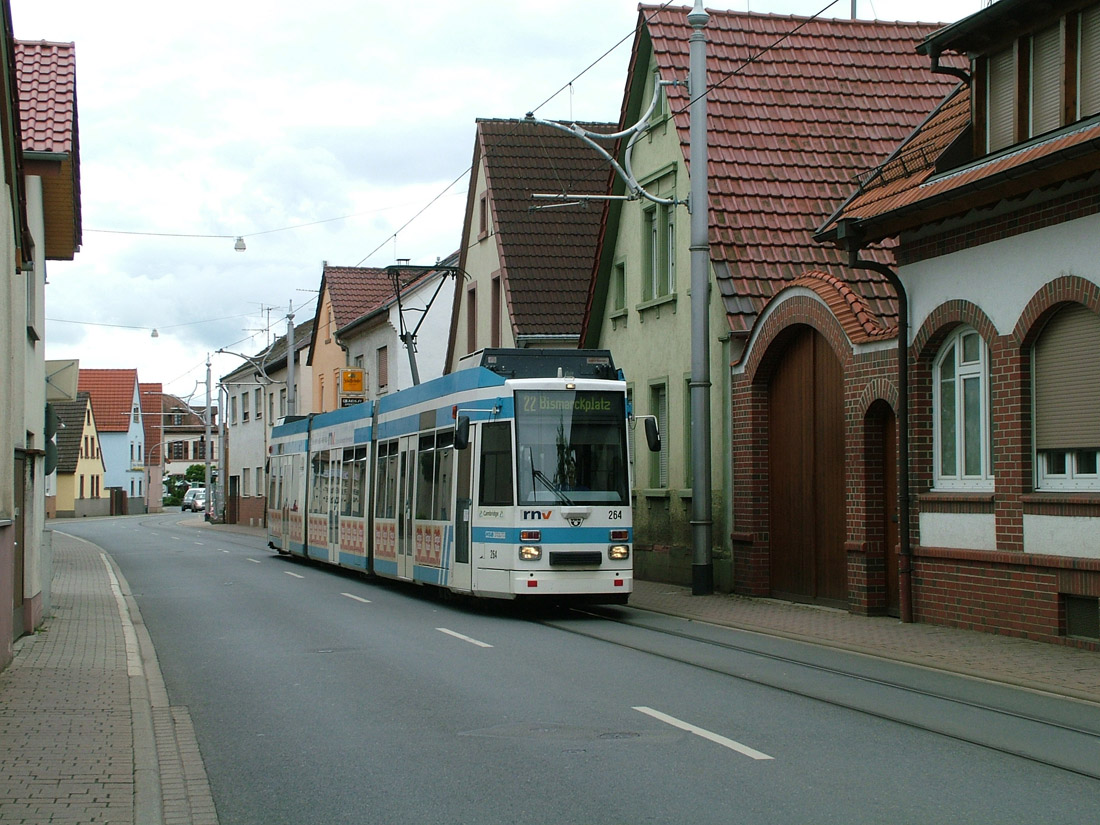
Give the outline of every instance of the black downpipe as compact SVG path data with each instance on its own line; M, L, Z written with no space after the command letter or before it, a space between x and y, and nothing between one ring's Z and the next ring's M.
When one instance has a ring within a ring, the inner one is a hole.
M874 261L859 258L859 247L851 247L849 251L851 267L874 271L884 276L895 290L898 301L897 353L898 369L898 443L899 459L898 463L899 553L899 609L901 621L907 623L913 622L912 598L912 550L910 536L909 430L908 413L909 405L908 338L909 330L907 293L897 273L887 265Z

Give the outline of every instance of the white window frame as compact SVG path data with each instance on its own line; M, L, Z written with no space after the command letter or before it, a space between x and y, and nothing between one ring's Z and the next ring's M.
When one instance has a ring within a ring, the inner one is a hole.
M964 326L955 330L943 344L932 365L933 411L933 476L935 489L993 492L995 483L992 468L990 426L990 380L989 369L990 359L988 345L972 327ZM954 432L955 436L955 473L944 473L942 465L942 393L941 368L948 356L953 357L952 378L955 388ZM966 448L965 427L966 406L962 387L963 381L975 379L979 380L979 455L980 473L968 475L965 471ZM976 360L964 360L963 340L970 335L977 336L979 353Z
M1040 491L1066 490L1089 491L1096 491L1100 489L1100 450L1078 449L1066 450L1040 450L1036 452L1036 489ZM1055 455L1062 456L1064 473L1049 472L1049 460ZM1079 459L1090 452L1093 456L1092 473L1081 470Z

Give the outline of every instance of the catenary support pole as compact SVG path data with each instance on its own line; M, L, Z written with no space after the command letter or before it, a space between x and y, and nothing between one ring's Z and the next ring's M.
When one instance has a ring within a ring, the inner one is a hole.
M689 48L690 72L689 78L690 110L690 247L692 332L691 337L692 363L690 387L691 400L693 489L692 494L692 595L705 595L713 592L711 458L709 314L710 275L707 120L706 49L705 27L710 19L701 0L697 0L687 19L693 30Z
M295 373L296 361L296 351L294 333L294 324L293 301L289 305L287 319L287 397L287 406L286 415L291 416L296 415L296 377Z
M205 461L204 472L204 478L206 502L206 519L209 520L214 507L214 500L213 489L211 485L211 455L212 451L211 438L211 362L209 352L206 363L206 399L204 421L205 428L204 437L204 457Z

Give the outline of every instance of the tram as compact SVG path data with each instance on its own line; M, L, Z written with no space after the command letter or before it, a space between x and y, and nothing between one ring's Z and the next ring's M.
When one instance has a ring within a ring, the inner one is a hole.
M626 384L606 350L485 349L466 358L458 371L370 402L287 421L273 428L268 457L268 545L279 552L476 597L624 604L633 588L630 429L636 422L627 402ZM649 449L660 450L654 417L641 417Z

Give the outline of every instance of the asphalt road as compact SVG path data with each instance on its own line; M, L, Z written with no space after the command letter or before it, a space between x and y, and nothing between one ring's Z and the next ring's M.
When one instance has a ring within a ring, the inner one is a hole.
M1091 706L773 639L631 611L523 612L498 603L473 606L440 601L424 590L377 582L273 555L254 537L180 526L179 514L75 522L63 528L110 551L129 582L155 646L172 703L190 709L222 824L251 823L793 823L1088 822L1100 806L1100 722Z

